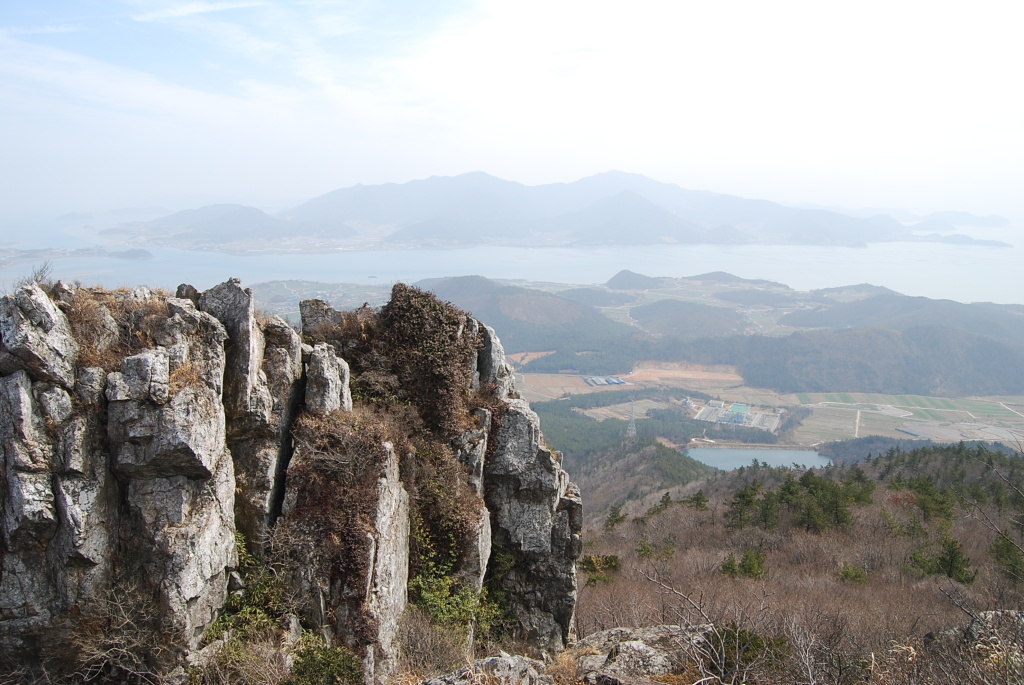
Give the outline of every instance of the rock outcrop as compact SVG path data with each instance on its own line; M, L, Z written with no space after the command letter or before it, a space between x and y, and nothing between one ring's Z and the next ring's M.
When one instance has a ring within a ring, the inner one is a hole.
M617 628L593 634L575 643L553 665L523 657L504 654L475 662L451 673L426 680L423 685L467 685L484 682L500 685L546 685L556 681L553 671L558 675L557 682L581 682L590 685L653 685L660 682L675 682L663 678L668 674L676 674L688 670L702 654L707 654L712 625L658 625L641 628Z
M579 493L560 464L560 455L542 445L539 419L524 400L510 399L502 410L493 453L484 470L487 506L492 512L492 541L514 559L514 565L505 575L493 579L496 584L517 599L514 608L517 620L527 639L544 649L560 651L570 638L576 593L575 559L581 554L582 505Z
M416 526L424 526L409 494L418 453L407 437L388 438L353 400L347 350L360 350L372 336L343 340L345 315L320 301L302 302L303 326L336 336L306 342L284 319L258 314L251 293L233 279L204 292L182 285L174 297L142 288L109 292L58 284L47 290L33 283L0 300L0 431L3 455L0 501L0 669L32 668L51 655L53 645L72 640L78 658L104 659L103 644L131 644L119 665L89 661L90 673L182 673L188 655L198 651L230 592L239 590L239 532L256 558L270 554L275 530L293 531L291 551L309 555L289 575L306 627L358 653L367 681L381 680L394 671L401 648L398 630L407 604ZM478 590L487 582L507 592L515 632L544 651L561 650L569 639L575 600L575 560L580 552L581 503L556 454L544 446L536 415L515 395L513 374L494 331L462 313L456 336L475 350L464 372L437 375L465 385L445 398L488 396L486 406L466 406L467 417L440 426L477 424L422 448L436 460L452 454L466 494L449 571L460 585ZM364 387L398 394L421 359L391 374L386 354L377 349L362 365ZM353 438L337 437L331 426L347 426ZM308 438L296 439L301 422ZM504 670L530 669L517 662ZM337 543L316 537L327 531Z

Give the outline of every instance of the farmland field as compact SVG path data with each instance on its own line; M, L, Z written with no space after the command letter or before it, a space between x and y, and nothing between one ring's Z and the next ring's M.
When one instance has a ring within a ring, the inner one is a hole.
M643 387L668 387L705 392L728 402L742 402L751 406L786 407L802 405L812 412L788 437L797 445L811 445L819 442L877 435L896 438L908 438L911 432L940 441L975 440L997 440L1009 444L1024 440L1024 397L1016 396L993 398L954 398L850 392L781 394L768 390L743 386L742 380L732 368L648 362L639 366L632 374L621 376L631 384ZM551 374L517 375L517 383L524 398L533 401L551 399L568 394L618 389L623 386L590 387L578 376ZM628 405L623 405L604 415L628 419ZM637 402L637 417L642 416L646 408Z
M844 409L821 407L815 407L810 415L794 433L795 440L802 445L809 445L827 441L850 439L854 437L856 418L856 412Z

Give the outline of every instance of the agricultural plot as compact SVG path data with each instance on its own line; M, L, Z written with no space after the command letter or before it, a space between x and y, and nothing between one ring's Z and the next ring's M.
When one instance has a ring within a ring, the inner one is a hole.
M924 410L919 409L915 410L911 410L917 417L920 412L920 418L933 421L948 422L958 423L959 422L974 422L976 419L968 412L957 410Z
M871 435L896 438L907 438L907 434L899 431L896 429L904 427L905 419L898 417L875 413L862 412L859 434L860 437Z
M739 387L740 388L730 389L717 393L720 398L727 402L738 402L747 404L751 406L776 407L783 406L790 406L795 403L786 399L771 391L751 388Z
M961 407L972 415L977 419L991 419L1013 423L1024 423L1024 417L999 403L980 400L960 400Z
M802 445L812 445L820 442L850 439L855 437L857 412L845 409L826 407L813 407L811 416L804 420L794 433L795 441Z
M516 386L523 398L530 402L546 401L559 398L567 395L597 392L622 388L622 386L591 386L584 382L581 376L575 375L549 374L516 374Z
M672 408L673 404L645 399L635 400L631 409L631 403L625 403L583 410L583 413L600 421L611 418L623 420L629 420L634 409L636 418L643 418L652 410Z

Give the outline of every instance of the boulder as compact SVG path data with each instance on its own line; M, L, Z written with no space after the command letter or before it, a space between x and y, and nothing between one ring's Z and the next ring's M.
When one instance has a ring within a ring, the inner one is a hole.
M615 682L628 683L668 673L693 660L696 649L706 640L706 636L713 627L708 624L687 626L675 625L659 625L640 628L615 628L590 635L574 644L574 650L584 655L578 659L578 670L583 673L585 682L597 685L615 685Z
M229 337L225 374L224 401L229 448L233 458L239 493L236 503L236 524L250 542L250 549L258 553L280 511L286 468L292 452L289 428L298 409L302 380L301 341L297 333L280 317L270 317L264 320L256 316L254 299L250 290L242 288L238 279L230 279L198 295L199 309L214 316L224 325ZM184 295L193 294L186 289L181 289Z
M6 351L11 356L3 365L9 369L18 361L26 368L34 379L56 383L70 389L74 384L75 376L74 372L79 350L66 316L36 282L20 288L15 294L0 298L0 338Z
M321 327L327 325L337 325L341 323L341 313L333 309L327 302L317 299L300 301L300 313L302 328L304 332L312 332Z
M545 673L545 666L543 662L518 655L509 655L503 652L498 656L477 660L470 665L451 673L423 681L423 685L475 685L482 682L491 685L553 685L555 681L553 677Z

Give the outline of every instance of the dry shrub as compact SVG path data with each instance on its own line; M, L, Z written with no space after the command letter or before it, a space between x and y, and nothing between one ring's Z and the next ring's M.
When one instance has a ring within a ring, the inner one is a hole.
M449 303L441 301L431 293L400 283L393 286L391 298L381 311L382 343L393 360L393 367L405 394L417 407L428 428L447 438L453 438L470 425L467 401L472 381L472 361L481 344L480 336L469 333L469 315Z
M1024 682L1024 659L1021 654L1022 637L1019 626L1015 628L998 630L979 640L972 640L959 633L893 641L887 650L871 657L867 682L871 685L945 685L952 683L967 685L988 685L996 683L1014 684Z
M435 675L452 672L466 663L467 634L465 628L452 626L441 626L433 623L424 611L411 604L403 617L399 637L401 648L399 669L406 674L417 678L417 682Z
M226 685L234 683L259 683L263 685L281 685L291 681L291 673L288 656L280 644L279 636L276 631L267 631L260 635L249 635L244 639L228 639L210 660L201 667L193 670L190 675L190 685Z
M34 283L38 285L45 293L50 294L55 284L52 280L52 269L53 265L51 260L46 260L41 263L34 266L29 274L15 280L13 284L14 289L17 290L27 285Z
M699 669L696 664L691 663L678 672L662 674L650 677L653 681L663 683L666 685L690 685L701 681L702 677Z
M962 605L979 609L1018 609L1024 602L1020 586L1005 578L988 552L995 533L984 525L986 520L1001 521L1012 513L1007 507L1002 520L994 504L977 507L950 522L926 521L907 492L878 491L872 504L855 507L850 530L816 534L783 524L776 530L726 528L722 514L727 495L714 494L707 512L674 506L657 515L590 536L588 554L619 556L622 571L587 587L587 572L581 573L576 620L581 635L613 627L685 622L678 599L643 578L643 571L706 605L712 599L715 606L707 612L720 621L751 627L751 610L741 617L744 601L762 590L768 593L759 631L770 637L784 637L789 647L779 672L754 674L757 682L811 682L844 685L863 682L873 676L876 683L982 682L981 664L1013 664L1003 647L965 648L939 640L923 646L923 635L962 631L967 614L946 595L953 584L963 596ZM914 552L946 532L961 542L979 576L971 586L961 586L946 578L925 578L909 564ZM765 550L769 577L765 582L724 577L719 569L722 560L747 548ZM843 564L867 570L867 581L861 585L842 581ZM659 560L645 557L638 541L646 539L649 548L675 550L670 557ZM912 660L906 651L890 653L893 643L914 648ZM1000 676L988 674L989 682L1024 682ZM869 676L871 659L885 667ZM959 667L965 675L961 681L955 674ZM997 645L1013 644L1004 638Z
M372 352L379 331L380 317L376 310L365 304L361 307L352 311L337 312L337 321L326 321L316 326L302 330L307 343L314 344L324 342L333 345L338 353L351 363L356 363Z
M289 470L289 489L294 493L295 505L290 515L278 523L274 532L275 546L280 553L307 568L326 589L337 587L362 588L370 571L368 536L373 535L373 520L377 503L377 480L386 457L384 442L394 442L403 437L390 414L365 407L357 407L351 412L335 412L327 415L301 414L295 422L293 432L297 450ZM372 619L366 612L360 592L348 598L349 625L357 643L373 644L375 631ZM332 616L328 620L333 624L338 617Z
M383 443L390 442L397 453L401 455L411 450L411 435L415 432L418 421L414 414L406 407L380 408L358 404L350 412L338 411L324 415L304 412L296 419L293 429L297 449L308 459L315 459L321 467L339 468L347 472L366 461L368 455L375 455L379 460L385 456Z
M556 655L546 669L546 673L554 678L556 685L574 685L579 681L580 675L577 664L577 659L578 655L572 652L565 651Z
M74 291L73 300L63 307L80 348L79 357L80 365L97 366L109 371L117 370L123 358L156 346L156 338L164 327L169 316L169 309L164 295L154 292L146 299L136 298L130 290L109 291L98 288L79 288Z
M482 500L468 484L464 467L457 459L449 446L443 442L421 434L415 441L416 450L404 469L403 479L414 506L413 516L414 528L410 552L410 576L416 576L427 563L446 574L454 569L466 551L465 545L478 524L483 504Z
M55 625L44 638L40 682L117 682L156 685L164 682L163 674L183 647L161 629L159 608L153 598L136 583L126 581L112 587L101 600L74 621Z
M366 306L352 312L339 312L335 319L303 331L307 343L325 342L332 344L353 370L352 389L357 398L378 404L391 405L409 402L416 407L428 430L450 440L471 424L467 404L472 380L472 361L481 343L479 335L473 334L469 315L449 303L439 300L431 293L403 284L395 284L390 301L378 313Z

